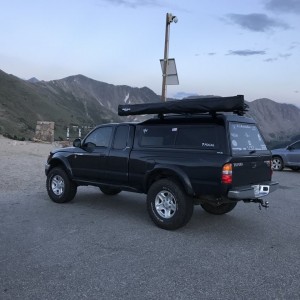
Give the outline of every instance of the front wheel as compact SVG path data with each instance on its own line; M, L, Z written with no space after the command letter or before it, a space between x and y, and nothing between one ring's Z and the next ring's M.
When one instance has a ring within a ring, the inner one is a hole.
M233 210L237 204L238 203L223 203L219 205L213 205L208 203L204 203L200 205L205 211L211 214L218 215L226 214L227 213Z
M53 168L49 173L47 177L46 186L48 194L52 201L53 201L57 203L63 203L71 201L75 196L77 191L77 187L75 183L69 179L69 178L65 171L61 168L57 167L58 168Z
M180 185L171 180L167 179L162 179L152 184L148 192L147 199L147 209L150 216L152 220L158 227L169 230L173 230L181 227L185 225L190 219L193 213L193 203L191 199L186 195Z
M282 158L278 156L276 156L272 158L272 169L276 171L280 171L283 170L284 167Z

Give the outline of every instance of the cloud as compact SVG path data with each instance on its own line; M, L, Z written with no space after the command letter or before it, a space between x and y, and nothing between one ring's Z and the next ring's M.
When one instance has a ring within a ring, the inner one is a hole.
M277 61L277 58L269 58L264 60L266 62L272 62Z
M173 95L173 98L177 99L181 99L193 96L200 96L196 93L181 92L177 92L177 93Z
M279 57L283 58L287 58L291 56L293 54L289 53L284 53L286 54L279 54Z
M148 6L151 7L162 7L163 5L156 0L101 0L102 2L106 2L109 4L117 5L119 6L123 6L131 8L135 8Z
M292 42L289 48L288 49L288 50L292 50L300 47L300 42Z
M217 54L215 52L211 52L207 54L210 56L213 56Z
M293 55L290 53L283 53L285 54L280 54L276 57L270 58L268 58L263 61L268 62L272 62L277 61L277 60L282 58L286 59L290 57L291 56Z
M300 1L298 0L268 0L265 6L266 9L270 10L275 12L300 14Z
M290 29L289 25L279 20L278 20L271 18L264 14L253 13L251 14L246 14L248 15L240 14L228 14L227 16L231 21L245 29L252 31L259 32L265 32L274 28Z
M227 55L233 55L244 56L261 55L265 55L266 53L266 51L262 50L258 51L250 50L234 50L236 51L230 50Z

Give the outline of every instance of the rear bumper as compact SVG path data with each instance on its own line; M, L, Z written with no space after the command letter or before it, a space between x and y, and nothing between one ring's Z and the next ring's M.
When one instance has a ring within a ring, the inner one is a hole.
M276 190L278 186L278 182L267 182L265 183L261 183L256 185L240 187L235 189L229 190L227 197L230 199L237 200L249 200L259 198L266 196L270 193L275 191Z

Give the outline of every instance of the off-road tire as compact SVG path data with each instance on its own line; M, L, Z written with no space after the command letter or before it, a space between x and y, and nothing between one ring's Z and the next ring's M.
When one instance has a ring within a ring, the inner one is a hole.
M48 173L47 177L46 186L48 194L52 201L56 202L57 203L63 203L71 201L75 196L77 191L77 187L75 183L72 181L70 179L66 173L62 168L58 167L55 168L54 168Z
M111 196L119 194L121 191L121 189L109 187L103 186L101 186L100 189L103 194L107 195L111 195Z
M174 181L169 179L163 179L153 183L150 188L147 195L147 208L149 215L152 220L158 227L169 230L174 230L186 225L191 218L193 213L194 206L191 198L186 195L181 185Z
M205 211L211 214L218 215L226 214L227 213L233 210L237 204L238 203L223 203L219 205L213 205L208 203L204 203L200 205Z

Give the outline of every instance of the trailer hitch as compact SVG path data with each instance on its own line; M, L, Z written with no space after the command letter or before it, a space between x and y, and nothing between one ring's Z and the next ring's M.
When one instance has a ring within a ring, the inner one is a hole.
M258 203L259 205L259 210L260 208L260 211L263 206L266 210L269 206L269 202L267 201L262 200L264 199L255 198L257 199L244 200L244 202L249 203L253 202L254 203Z

